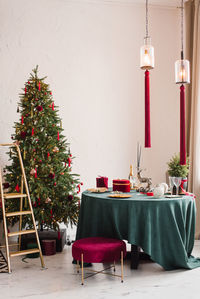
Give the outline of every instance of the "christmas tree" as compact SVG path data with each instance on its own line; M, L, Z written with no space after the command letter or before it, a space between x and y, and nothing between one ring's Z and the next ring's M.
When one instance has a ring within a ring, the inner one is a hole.
M25 84L23 91L20 95L20 101L17 108L20 113L20 121L14 124L15 132L11 137L14 142L19 142L20 149L22 154L23 161L36 221L39 227L44 227L58 229L59 223L63 222L66 223L76 224L78 216L80 184L78 175L71 173L71 166L73 158L70 152L69 145L63 135L62 123L58 115L58 110L54 103L53 97L48 85L44 82L46 78L38 78L38 67L36 67L30 75L29 79ZM11 164L5 168L5 181L4 188L8 188L8 192L20 192L21 180L21 170L15 147L11 147L9 153ZM19 210L19 199L6 200L6 210L11 211ZM23 216L23 227L31 227L32 222L29 217ZM13 224L18 221L17 216L10 219ZM23 209L29 208L25 199Z

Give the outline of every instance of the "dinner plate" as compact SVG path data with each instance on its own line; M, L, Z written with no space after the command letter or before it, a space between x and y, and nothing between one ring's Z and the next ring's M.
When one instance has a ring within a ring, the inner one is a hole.
M181 198L183 196L179 195L166 195L165 198Z
M93 193L101 193L106 192L109 190L107 188L103 187L100 187L96 188L91 188L86 190Z
M128 194L115 193L117 194L113 194L109 195L109 197L114 198L129 198L132 196Z

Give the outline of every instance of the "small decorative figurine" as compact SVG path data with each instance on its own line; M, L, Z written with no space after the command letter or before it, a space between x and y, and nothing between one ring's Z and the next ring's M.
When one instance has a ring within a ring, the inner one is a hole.
M142 169L140 168L141 152L141 144L140 146L138 142L137 149L137 177L141 185L142 184L147 184L144 186L139 187L138 191L141 192L146 192L144 193L151 191L152 179L147 177L142 177L141 175Z

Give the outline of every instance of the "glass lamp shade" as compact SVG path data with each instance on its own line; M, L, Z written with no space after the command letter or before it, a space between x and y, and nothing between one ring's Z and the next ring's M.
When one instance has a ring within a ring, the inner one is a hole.
M143 46L141 47L140 52L140 68L143 69L149 70L154 68L154 48L151 44L150 38L145 38L144 41L145 41Z
M186 84L190 83L190 65L188 60L177 60L175 63L175 80L176 84Z

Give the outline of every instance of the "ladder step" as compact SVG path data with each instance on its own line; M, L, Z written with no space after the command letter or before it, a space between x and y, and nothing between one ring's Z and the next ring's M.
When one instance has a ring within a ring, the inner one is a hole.
M17 193L4 193L4 198L7 199L12 198L16 198L27 197L27 194Z
M6 217L10 217L24 215L32 214L33 213L29 210L30 211L20 211L14 212L6 213Z
M41 251L37 248L33 249L24 250L20 251L12 252L10 254L11 257L23 255L35 253L37 253Z
M36 233L36 231L34 230L25 230L21 231L13 232L8 233L8 237L10 237L20 235L27 234Z

